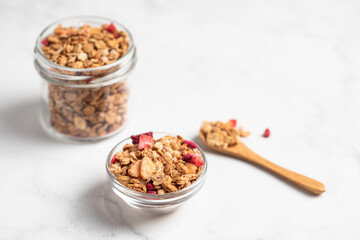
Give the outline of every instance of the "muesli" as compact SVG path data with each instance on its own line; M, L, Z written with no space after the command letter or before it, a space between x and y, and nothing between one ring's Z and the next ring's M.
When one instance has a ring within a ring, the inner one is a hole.
M128 89L126 81L116 82L112 84L99 87L90 87L91 82L99 78L107 75L117 70L115 67L105 70L97 71L86 80L77 83L80 84L89 84L89 87L70 87L66 85L48 83L48 101L50 113L50 120L51 126L61 133L67 135L80 138L97 137L106 135L120 128L126 121L128 94ZM105 24L100 27L93 27L85 24L78 28L58 26L53 33L42 40L42 51L45 57L57 64L66 67L76 69L85 69L78 74L87 76L86 69L90 69L101 67L113 63L125 55L129 48L129 38L125 31L118 31L112 22L110 25Z
M244 127L237 127L237 120L232 119L225 123L220 121L212 122L204 121L200 129L202 133L206 138L207 143L211 145L216 147L225 148L230 147L236 145L236 144L240 137L246 137L250 135L250 131L245 130Z
M123 151L115 154L112 158L110 166L108 168L118 182L127 187L136 191L152 194L163 194L177 191L187 187L196 181L200 175L204 164L203 157L196 144L190 141L184 139L180 136L172 136L168 135L156 140L153 136L152 132L131 136L132 140L132 144L127 144L123 147Z

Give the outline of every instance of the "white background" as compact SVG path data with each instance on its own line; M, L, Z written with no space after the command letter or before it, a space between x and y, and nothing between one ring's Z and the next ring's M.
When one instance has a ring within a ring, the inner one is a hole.
M0 5L0 67L1 73L0 104L0 239L256 239L360 239L360 234L360 93L360 1L193 1L101 1L1 0ZM38 116L40 93L40 80L33 66L33 47L37 36L46 25L60 18L77 15L97 15L115 19L127 26L133 34L138 51L138 63L130 80L131 92L131 120L124 131L111 139L94 144L70 144L49 138L40 127ZM261 155L278 164L323 182L328 190L322 196L314 197L260 169L242 161L219 155L205 148L209 160L208 179L202 191L176 212L161 216L153 216L138 212L128 207L112 193L106 182L104 165L105 157L115 143L132 134L152 130L159 130L178 133L199 143L196 135L203 120L227 120L234 117L253 134L243 141ZM267 139L260 137L266 127L271 129L271 137Z

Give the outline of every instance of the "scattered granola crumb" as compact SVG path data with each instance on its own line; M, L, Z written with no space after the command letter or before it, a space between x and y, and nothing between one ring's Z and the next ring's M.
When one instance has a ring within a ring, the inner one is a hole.
M189 186L198 179L201 173L203 163L202 156L199 149L189 147L181 136L165 136L159 139L153 139L153 132L147 132L149 133L131 136L133 141L138 139L138 143L125 145L122 151L114 155L117 159L114 163L112 160L108 169L113 174L115 179L123 185L136 191L152 194L157 194L161 195L166 193L178 191ZM143 137L151 139L152 144L148 147L139 150L139 145L142 144Z
M268 138L270 135L270 130L268 128L264 131L263 136L263 137Z
M239 127L239 133L241 137L247 137L252 133L249 131L245 130L245 128L243 127Z

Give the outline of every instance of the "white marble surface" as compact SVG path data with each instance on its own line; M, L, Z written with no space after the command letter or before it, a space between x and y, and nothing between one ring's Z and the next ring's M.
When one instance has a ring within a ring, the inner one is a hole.
M40 1L12 0L0 2L0 53L1 78L0 99L0 239L278 239L360 239L360 234L360 66L360 1L354 1L159 1L64 1L44 0ZM114 138L95 144L68 144L49 138L40 127L37 114L40 92L40 82L32 62L34 41L40 31L49 23L60 18L75 15L91 15L108 16L125 24L134 35L138 51L139 61L131 81L132 118L126 130ZM319 197L312 196L260 169L244 162L216 154L206 149L210 164L207 181L201 192L176 212L161 216L153 216L138 212L128 207L111 192L105 179L104 160L111 147L117 142L135 132L158 130L176 132L187 138L195 138L202 120L225 120L235 118L253 132L244 142L257 152L280 165L322 181L327 185L327 192ZM271 128L272 134L268 140L259 136L266 127Z

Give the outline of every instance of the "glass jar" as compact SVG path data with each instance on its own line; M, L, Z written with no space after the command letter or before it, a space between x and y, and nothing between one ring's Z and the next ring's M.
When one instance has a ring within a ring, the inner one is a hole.
M154 214L160 214L172 212L182 205L201 190L206 180L208 164L205 154L202 149L198 147L204 162L201 173L196 181L187 187L175 192L167 193L161 195L144 193L136 191L126 187L117 181L109 170L109 166L111 166L111 159L117 152L121 152L126 144L132 143L132 139L130 137L123 140L116 145L114 147L107 156L105 164L108 181L114 193L119 197L127 204L137 210ZM154 139L158 139L167 135L176 136L178 134L174 134L162 132L153 132Z
M50 25L41 33L37 39L34 52L34 61L35 67L42 80L41 116L42 124L47 132L56 137L84 141L94 141L103 139L111 136L121 131L127 121L128 90L127 80L136 63L136 51L132 36L126 28L117 22L110 19L95 17L74 17L60 20ZM104 24L109 24L112 23L117 29L126 32L128 43L128 48L125 54L115 61L106 65L93 68L73 68L57 64L49 60L42 51L43 39L51 35L60 23L63 27L73 27L78 28L86 24L92 27L100 27Z

